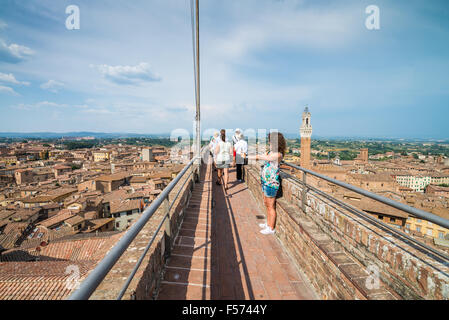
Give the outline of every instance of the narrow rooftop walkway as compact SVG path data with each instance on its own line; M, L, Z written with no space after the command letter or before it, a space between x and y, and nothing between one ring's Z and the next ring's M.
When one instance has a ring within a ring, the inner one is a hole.
M159 300L238 300L274 299L303 300L318 299L314 292L286 254L274 235L260 235L259 223L265 222L265 214L260 208L245 183L236 182L235 169L230 169L230 183L226 192L223 187L215 184L217 173L209 166L202 166L201 183L196 186L170 258L167 263L158 296Z

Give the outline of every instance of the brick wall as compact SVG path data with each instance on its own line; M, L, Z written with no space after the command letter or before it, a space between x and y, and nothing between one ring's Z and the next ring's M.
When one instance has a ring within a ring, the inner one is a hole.
M300 267L322 299L449 299L449 266L435 259L425 250L419 248L373 222L367 221L351 210L327 195L311 190L306 191L305 214L302 209L303 185L297 181L284 176L283 183L283 197L277 201L277 231L276 236L296 263ZM247 166L247 185L262 206L263 205L259 174L257 169Z
M170 227L172 236L167 242L164 234L165 226L161 228L148 252L130 284L122 300L134 299L139 300L150 300L154 298L155 290L157 290L161 276L166 260L165 253L168 246L172 247L177 233L178 233L184 214L184 209L188 204L193 186L191 181L186 182L181 191L170 212ZM91 298L94 300L111 300L116 299L120 291L144 250L154 234L166 211L163 203L137 236L94 293ZM185 177L179 181L170 194L170 199L174 199L188 175L190 174L186 173Z

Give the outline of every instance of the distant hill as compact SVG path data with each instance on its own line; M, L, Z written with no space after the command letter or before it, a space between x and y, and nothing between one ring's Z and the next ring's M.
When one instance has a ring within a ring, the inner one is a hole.
M410 142L427 143L425 142L442 143L449 143L449 139L425 138L412 138L390 137L373 137L359 136L361 137L353 136L326 136L312 135L312 140L322 140L327 141L325 140L342 141L357 141L388 142L404 142L402 143ZM292 133L285 133L284 136L288 139L300 139L300 135Z
M10 132L0 132L0 137L5 138L31 138L54 139L66 137L85 137L104 138L102 139L111 138L169 138L171 134L164 134L166 133L158 134L145 134L123 133L112 133L90 132L69 132L65 133L43 132L26 133Z
M91 132L68 132L64 133L46 132L21 133L19 132L0 132L0 138L20 139L24 138L37 139L52 139L81 137L79 138L88 137L93 137L97 139L104 139L135 138L166 139L170 138L170 134L168 133L141 134L131 133L113 133ZM363 137L327 136L312 135L312 139L317 140L355 141L381 141L388 142L386 141L405 142L424 142L449 143L449 139L416 138L385 137ZM288 139L299 139L300 137L299 133L284 133L284 136Z

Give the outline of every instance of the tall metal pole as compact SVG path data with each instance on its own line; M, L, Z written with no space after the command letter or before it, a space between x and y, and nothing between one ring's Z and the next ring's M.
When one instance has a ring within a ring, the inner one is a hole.
M196 154L199 160L200 158L201 139L200 134L200 118L201 120L200 113L200 57L199 34L199 0L196 0L196 68L196 107Z

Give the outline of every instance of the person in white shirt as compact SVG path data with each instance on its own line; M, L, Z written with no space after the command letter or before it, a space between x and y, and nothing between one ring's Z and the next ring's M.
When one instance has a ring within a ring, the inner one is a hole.
M219 185L223 184L226 191L228 186L229 175L228 173L230 165L232 161L232 156L233 148L231 143L226 141L226 132L223 128L220 133L220 138L218 143L215 148L216 159L216 163L218 178L216 184ZM224 179L222 178L224 174Z
M235 144L239 141L239 137L242 132L241 133L241 129L237 128L235 131L235 133L232 138L234 144Z
M235 131L234 135L232 137L232 141L234 145L238 142L239 138L238 138L241 133L242 133L241 129L237 128ZM233 159L235 160L236 154L234 149L233 155ZM235 166L235 162L234 160L233 166Z
M245 161L247 157L248 151L248 145L246 141L245 142L243 133L240 133L237 138L238 138L238 142L234 145L235 155L236 170L237 180L241 182L243 181L243 166L245 165Z
M215 157L216 159L215 149L219 141L219 137L220 133L219 132L215 132L214 135L211 140L209 144L209 147L211 155L213 159L213 165L215 170L216 170L215 163L216 162Z

